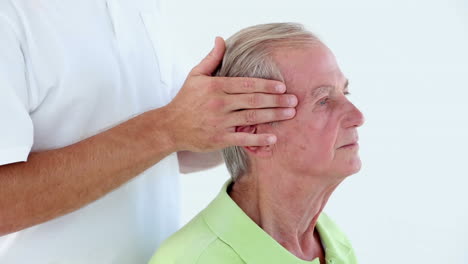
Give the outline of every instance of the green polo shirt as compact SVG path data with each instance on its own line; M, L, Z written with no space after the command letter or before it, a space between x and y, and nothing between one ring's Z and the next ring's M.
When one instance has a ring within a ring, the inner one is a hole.
M226 182L219 194L210 204L185 226L163 243L151 260L149 264L297 264L308 263L319 264L318 257L312 261L305 261L298 258L284 248L264 231L244 213L240 207L231 199L226 190L230 182ZM331 220L328 216L323 213L319 217L316 227L325 250L325 256L327 264L353 264L357 263L354 252L347 238Z

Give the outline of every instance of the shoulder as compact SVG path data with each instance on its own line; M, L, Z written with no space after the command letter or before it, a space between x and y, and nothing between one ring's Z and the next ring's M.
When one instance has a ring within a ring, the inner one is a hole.
M219 239L206 224L201 214L200 214L164 242L151 259L150 264L208 264L215 263L238 264L245 264L230 246Z

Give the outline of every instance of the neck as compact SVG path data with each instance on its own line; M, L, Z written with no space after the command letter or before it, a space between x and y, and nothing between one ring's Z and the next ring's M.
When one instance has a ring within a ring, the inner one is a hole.
M278 171L267 175L253 172L240 178L232 187L230 195L238 205L255 223L285 248L300 259L311 260L321 256L323 251L319 237L315 227L319 216L333 191L341 181L328 182L326 178L321 177L290 175L284 172Z

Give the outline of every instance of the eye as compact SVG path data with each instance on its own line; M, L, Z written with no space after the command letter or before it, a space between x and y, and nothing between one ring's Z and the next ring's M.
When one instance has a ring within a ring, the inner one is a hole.
M320 106L321 105L326 105L328 102L329 98L327 97L322 99L319 101Z
M351 93L347 91L346 92L345 90L344 95L347 96L351 95Z

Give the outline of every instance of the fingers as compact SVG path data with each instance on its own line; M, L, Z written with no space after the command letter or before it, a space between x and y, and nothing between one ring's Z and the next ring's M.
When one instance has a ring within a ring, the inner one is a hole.
M193 75L205 75L210 76L215 70L221 62L223 58L225 50L225 44L224 40L220 37L216 37L215 42L215 46L207 56L195 67L193 69L190 74Z
M280 81L270 80L258 78L236 77L217 77L217 82L223 83L220 85L225 93L233 94L250 93L267 93L280 94L285 92L286 88L284 84Z
M286 107L295 107L298 103L297 97L291 94L281 95L275 95L259 93L254 93L251 94L228 95L225 101L227 110L233 111L243 109L265 108Z
M290 119L294 117L297 111L293 108L277 108L275 109L266 109L248 110L244 110L231 113L231 117L228 121L228 126L242 126L259 124L272 122Z
M276 136L271 134L254 134L239 132L235 132L237 133L233 133L226 135L224 142L228 144L230 146L265 146L275 144L277 140Z

